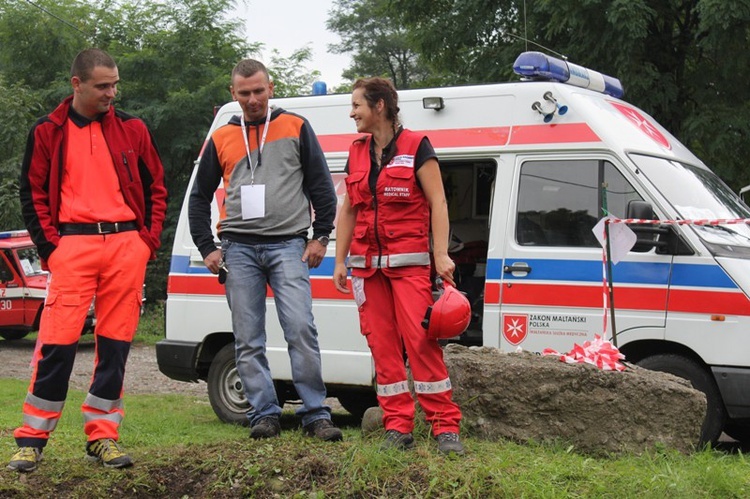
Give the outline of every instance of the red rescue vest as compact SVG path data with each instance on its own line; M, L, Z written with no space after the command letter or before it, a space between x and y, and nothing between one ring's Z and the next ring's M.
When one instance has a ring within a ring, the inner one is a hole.
M404 129L396 139L396 152L388 164L384 165L379 173L374 197L368 182L371 165L370 150L371 136L353 143L349 152L349 174L346 180L347 192L352 207L358 209L348 263L353 275L364 277L371 275L379 268L384 269L425 265L428 270L430 264L429 245L430 209L424 193L417 183L415 159L418 148L424 136Z

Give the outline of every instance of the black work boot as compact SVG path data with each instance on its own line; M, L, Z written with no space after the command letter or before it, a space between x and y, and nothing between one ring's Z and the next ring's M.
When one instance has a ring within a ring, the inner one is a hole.
M281 430L278 416L266 416L257 421L253 426L250 433L250 437L254 439L270 438L279 436Z

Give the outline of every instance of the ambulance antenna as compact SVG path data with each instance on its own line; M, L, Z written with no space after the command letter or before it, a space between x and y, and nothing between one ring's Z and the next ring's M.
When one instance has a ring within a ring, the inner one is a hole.
M567 61L568 60L568 56L557 52L549 48L534 41L507 31L505 34L512 37L525 42L527 49L529 43L534 45Z
M523 6L524 12L524 34L525 44L526 42L525 50L528 51L528 44L527 25L527 21L526 12L527 14L526 5L526 0L524 0Z

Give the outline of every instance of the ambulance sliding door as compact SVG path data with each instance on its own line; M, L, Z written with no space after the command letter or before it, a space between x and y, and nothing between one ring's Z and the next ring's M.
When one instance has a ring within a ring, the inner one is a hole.
M540 351L547 347L568 352L574 343L580 344L603 331L605 316L604 297L607 290L603 283L603 251L592 230L605 213L624 219L629 201L643 199L631 182L617 169L615 160L588 156L556 158L519 158L515 174L515 187L511 200L503 258L500 267L500 346L507 351L520 347L532 351ZM626 258L613 268L615 310L619 344L643 336L663 336L671 257L657 254L653 250L643 253L629 252ZM611 336L611 319L607 312L607 338Z

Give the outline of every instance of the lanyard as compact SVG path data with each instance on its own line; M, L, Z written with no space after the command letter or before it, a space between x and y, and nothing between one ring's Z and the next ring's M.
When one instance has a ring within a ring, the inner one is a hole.
M270 121L271 110L269 106L267 112L264 129L258 151L258 160L253 167L244 118L244 111L241 115L241 128L245 146L248 162L251 172L251 185L254 185L254 176L255 170L260 164L262 152L266 139Z

